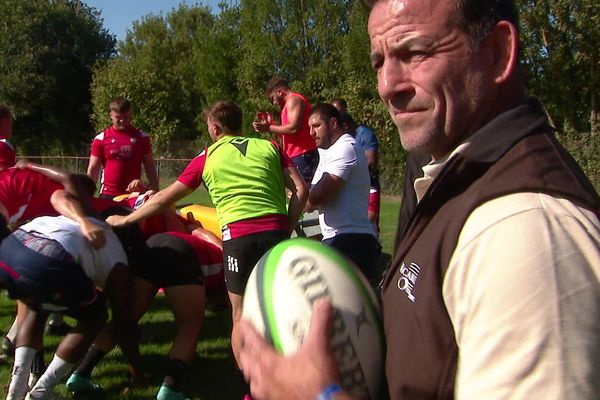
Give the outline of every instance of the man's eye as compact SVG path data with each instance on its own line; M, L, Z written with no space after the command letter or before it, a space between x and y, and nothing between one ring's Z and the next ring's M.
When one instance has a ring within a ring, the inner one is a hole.
M407 61L417 61L425 59L428 55L426 52L422 51L410 51L405 54L404 59Z

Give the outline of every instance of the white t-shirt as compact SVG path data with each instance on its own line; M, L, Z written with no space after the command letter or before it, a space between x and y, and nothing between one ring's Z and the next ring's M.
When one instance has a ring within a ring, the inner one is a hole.
M110 272L117 263L128 264L125 252L118 238L107 224L94 218L89 218L95 223L104 228L106 243L101 249L97 250L91 247L81 232L79 224L65 216L50 217L46 216L33 219L32 221L18 228L28 232L38 232L60 243L63 247L74 259L77 264L81 266L86 274L97 287L103 288Z
M325 172L336 176L346 181L335 198L329 201L321 211L319 215L319 220L324 240L340 234L352 233L369 234L376 236L373 227L368 218L368 204L370 180L367 162L362 149L358 149L354 138L349 134L343 134L329 149L319 149L319 163L312 181L313 186L317 184Z

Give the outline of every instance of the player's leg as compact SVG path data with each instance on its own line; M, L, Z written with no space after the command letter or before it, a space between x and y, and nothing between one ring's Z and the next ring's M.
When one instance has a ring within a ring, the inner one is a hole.
M380 211L380 205L381 201L380 196L380 192L375 188L371 187L370 189L368 207L368 217L370 221L373 225L377 235L378 237L380 233L379 221Z
M239 332L239 324L242 313L243 295L249 275L252 270L262 255L275 245L289 237L288 233L283 231L268 231L249 235L223 242L224 260L224 268L227 288L232 310L232 325L231 344L234 356L239 366L239 352L241 348L241 344Z
M109 321L101 330L81 361L67 381L66 385L68 390L75 394L97 392L102 392L101 386L91 380L92 373L95 368L102 360L116 345L116 335L112 321ZM132 299L131 309L132 319L138 322L148 309L156 292L156 287L144 279L138 277L134 277L133 281L131 301Z
M197 342L204 318L205 298L201 268L198 256L190 243L182 237L167 233L160 233L153 236L146 242L149 256L146 267L140 272L147 285L151 285L154 294L157 287L164 287L166 298L174 315L178 330L171 348L165 377L157 395L158 400L176 400L185 398L181 391L181 379L184 372L196 353Z
M53 302L47 298L44 303L49 303L56 307L61 307L65 309L65 313L76 319L77 323L59 344L55 354L47 369L39 379L29 393L28 399L42 399L49 398L53 389L82 357L106 321L107 315L106 302L102 293L98 292L90 279L79 265L73 262L65 261L48 266L46 274L48 293L56 294L60 301Z
M203 286L197 285L181 285L165 287L165 294L178 326L178 330L169 353L169 359L166 374L156 399L163 400L185 398L181 393L181 379L187 367L193 359L196 353L196 347L204 319L205 299L205 291Z
M39 312L35 310L29 310L24 318L21 322L19 331L17 335L16 344L15 356L12 373L7 395L7 399L22 399L25 395L28 389L28 383L31 367L33 363L36 352L43 347L43 330L47 315L43 312Z

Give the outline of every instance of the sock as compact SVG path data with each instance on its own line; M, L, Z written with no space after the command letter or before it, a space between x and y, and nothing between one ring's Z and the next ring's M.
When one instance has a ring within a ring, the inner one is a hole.
M73 365L65 361L55 354L51 362L48 366L45 373L40 378L33 388L31 389L30 394L31 398L34 399L46 396L63 377L72 369Z
M17 319L18 318L15 318L11 327L6 335L6 339L7 337L14 345L16 342L16 338L18 330Z
M181 377L183 373L187 366L186 362L176 359L170 359L169 364L167 369L167 373L163 381L163 384L169 387L173 390L179 392L181 391L180 386Z
M80 376L90 380L92 372L95 367L102 359L105 355L105 352L95 345L91 345L79 366L78 367L75 372Z
M44 373L47 367L44 357L44 352L45 351L41 350L36 353L36 354L34 358L31 370L31 373L39 377Z
M11 379L8 391L7 398L12 399L21 399L26 395L28 388L28 383L31 367L36 351L34 348L22 346L17 348L16 349Z

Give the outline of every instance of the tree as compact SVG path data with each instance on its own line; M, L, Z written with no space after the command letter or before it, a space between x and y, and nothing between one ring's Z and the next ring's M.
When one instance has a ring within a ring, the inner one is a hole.
M206 129L202 113L207 104L222 98L236 99L235 70L239 45L237 8L222 5L219 17L214 16L206 6L189 7L183 4L164 15L148 15L138 22L134 22L133 29L119 45L119 54L107 64L96 69L92 89L94 101L94 120L97 128L101 130L108 122L106 107L111 98L118 95L127 97L132 101L134 122L137 127L149 133L158 152L165 154L167 143L174 140L193 140L199 138Z
M522 26L521 35L523 43L523 65L528 78L531 92L544 100L551 118L558 128L567 131L598 131L598 110L597 100L600 84L598 49L600 41L600 31L596 28L600 22L600 3L595 0L568 1L564 0L520 0Z
M56 152L78 152L84 139L92 129L89 119L92 104L89 91L93 64L107 59L113 54L115 39L103 28L98 13L78 0L31 0L26 2L15 0L0 0L0 52L4 55L0 59L0 102L9 105L16 115L14 140L20 153L33 154Z

